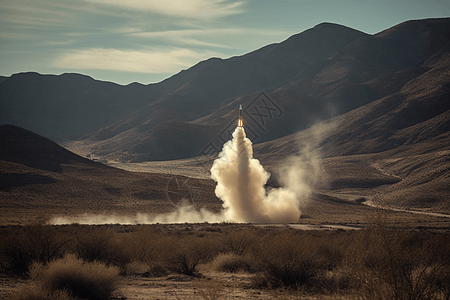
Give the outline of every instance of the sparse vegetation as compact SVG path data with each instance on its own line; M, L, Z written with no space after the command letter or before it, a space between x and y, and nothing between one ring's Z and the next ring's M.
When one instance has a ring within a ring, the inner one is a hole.
M48 263L53 260L62 257L70 245L71 237L63 235L52 226L38 225L32 225L30 226L18 227L6 232L1 235L0 258L0 270L6 273L25 277L32 262Z
M365 299L449 299L450 295L450 240L447 233L427 232L386 227L382 219L376 219L368 229L357 231L307 231L270 227L264 229L246 225L224 224L217 226L207 224L167 226L163 225L143 226L30 226L1 229L0 264L4 273L26 277L36 281L40 288L17 292L13 298L21 300L40 299L66 300L74 297L87 298L87 294L96 296L88 299L109 299L115 291L119 274L157 278L173 273L199 278L202 273L217 272L235 273L253 278L253 288L273 290L281 288L296 293L322 294L337 294Z
M346 258L345 265L348 269L348 273L352 275L354 287L367 299L449 299L448 284L442 281L448 281L450 269L450 258L448 254L450 250L450 241L442 236L436 235L425 235L419 232L390 230L382 226L377 226L371 230L361 232L353 247L349 248Z
M167 269L175 273L183 274L191 276L199 276L198 272L197 267L201 260L201 253L192 247L184 247L182 248L174 249L172 253L168 255L167 260Z
M47 291L52 295L59 293L65 293L75 298L94 300L110 299L117 287L119 272L119 268L112 266L108 266L100 262L87 262L82 260L71 254L62 258L51 262L45 265L37 262L31 265L29 273L31 279L34 280L43 291Z
M214 258L214 259L210 264L211 269L215 271L233 273L242 272L253 273L255 268L254 265L254 260L249 256L243 256L237 255L233 253L221 253Z
M317 251L318 247L317 245L321 240L309 235L299 235L289 231L280 234L269 236L262 240L256 257L258 261L257 267L259 272L255 279L257 285L271 288L286 287L298 288L308 284L314 279L325 271L327 266L326 259Z

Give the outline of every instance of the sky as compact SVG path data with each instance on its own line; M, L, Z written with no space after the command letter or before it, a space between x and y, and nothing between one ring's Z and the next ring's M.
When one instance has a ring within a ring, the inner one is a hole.
M303 31L323 22L338 23L371 34L376 33L407 20L450 16L450 1L446 0L284 0L277 1L259 0L56 0L0 0L0 75L7 76L22 72L37 72L43 74L81 73L102 81L111 81L123 85L135 82L146 84L159 82L210 57L226 58L247 53L269 44L281 42L292 35Z

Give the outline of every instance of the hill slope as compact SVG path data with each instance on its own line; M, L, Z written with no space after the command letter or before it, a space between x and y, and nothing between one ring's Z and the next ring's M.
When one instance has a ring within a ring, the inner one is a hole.
M154 108L163 103L158 101L134 114L126 117L106 128L86 137L85 143L96 147L94 153L114 160L125 161L167 160L197 156L212 140L219 149L225 140L220 134L225 130L233 130L234 123L230 124L236 116L238 104L244 104L244 123L247 129L253 131L253 141L258 143L275 139L309 127L316 122L342 114L385 97L397 100L398 104L404 100L397 96L413 92L414 86L421 86L429 92L428 98L435 98L433 105L444 105L438 86L448 82L447 75L442 69L436 69L435 61L442 60L448 51L450 40L450 19L431 19L406 22L373 36L359 34L350 36L357 38L352 41L348 39L341 39L340 47L335 47L323 53L327 57L310 59L309 63L298 67L296 74L273 87L267 95L280 109L272 114L278 113L269 120L270 111L265 111L261 102L251 102L260 94L256 92L227 98L220 106L211 113L195 120L193 115L188 118L178 117L177 108L166 111ZM275 53L275 49L282 48L285 53L303 50L302 53L327 47L322 44L309 43L311 36L349 35L350 29L331 24L322 24L294 37L295 43L288 40L275 46L269 46L258 51ZM178 92L184 108L196 104L183 94L183 89ZM405 115L398 123L406 122L407 115L414 119L412 111L416 109L411 107L402 111ZM163 121L170 114L176 121ZM389 112L387 106L382 114ZM302 43L308 40L307 47ZM123 131L130 124L130 129ZM161 116L152 118L162 112ZM205 87L212 86L205 83Z
M10 224L21 224L38 220L45 220L52 216L62 216L89 213L112 215L132 216L141 213L152 215L175 210L175 206L167 197L168 184L174 180L174 175L143 173L134 173L106 166L78 156L72 153L43 137L21 128L11 125L1 125L0 130L0 215L1 225ZM220 207L220 202L213 194L215 183L211 180L188 179L178 175L179 182L189 181L189 186L195 186L200 193L194 204L216 210Z
M328 185L320 187L327 191L365 197L378 205L403 208L417 208L433 211L450 213L450 128L450 53L448 45L420 65L428 71L407 82L399 91L342 115L320 123L306 130L279 139L264 143L255 146L255 151L262 160L272 164L288 156L296 154L307 145L314 152L324 158L323 165L329 180Z
M145 86L137 84L123 86L97 81L83 75L67 74L56 76L31 73L15 75L0 82L0 123L13 123L59 140L71 135L73 139L85 134L79 143L66 144L71 149L78 149L81 144L90 153L111 160L135 162L197 157L211 142L219 150L235 125L234 121L239 103L244 105L244 123L253 141L259 143L276 139L307 128L318 121L328 119L366 105L388 97L389 101L382 101L375 113L385 121L387 126L402 126L416 120L416 112L422 121L438 115L434 111L447 110L441 94L446 87L448 75L442 70L448 66L443 59L448 52L450 40L450 18L410 21L400 24L374 35L370 35L336 24L324 23L289 38L283 42L267 46L242 56L225 59L213 58L202 62L159 83ZM390 148L388 144L404 138L415 139L406 131L397 131L398 137L382 138L375 148L350 149L351 143L334 144L336 153L343 153L346 146L349 153L365 153ZM365 131L369 125L372 131L386 130L382 127L373 127L361 117L357 128L348 128L348 137L355 141L354 131ZM422 102L405 99L413 92L418 97L426 91L430 107L422 108ZM267 92L269 107L265 107L259 98L261 89ZM389 117L394 115L387 113L395 107L399 110L395 120ZM441 69L436 68L438 60L444 65ZM357 141L371 139L367 134ZM440 124L439 130L445 130L445 124Z
M11 123L28 129L53 139L58 138L77 137L88 132L107 127L91 136L95 139L109 138L136 126L145 125L148 130L162 121L191 121L210 113L229 97L245 94L261 89L269 89L295 75L305 66L313 61L327 58L347 43L365 34L336 24L326 31L319 29L306 31L290 38L283 43L270 45L242 56L226 59L210 58L159 83L150 85L132 84L125 86L94 80L90 77L77 74L64 74L59 76L30 73L16 74L0 83L0 124ZM128 114L127 118L107 126Z

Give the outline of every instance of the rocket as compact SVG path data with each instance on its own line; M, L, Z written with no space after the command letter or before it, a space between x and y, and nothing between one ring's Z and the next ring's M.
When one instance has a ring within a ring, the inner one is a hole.
M239 110L239 114L238 127L243 127L242 112L242 105L240 105Z

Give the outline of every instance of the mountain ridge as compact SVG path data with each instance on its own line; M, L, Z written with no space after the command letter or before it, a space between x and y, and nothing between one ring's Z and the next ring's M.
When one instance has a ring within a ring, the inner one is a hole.
M0 115L0 123L12 123L53 138L63 135L64 126L70 127L66 136L78 137L84 134L103 128L116 127L113 133L121 132L120 125L108 125L130 113L133 118L133 113L141 109L147 112L149 103L155 109L161 111L146 120L138 119L134 122L149 122L155 125L160 122L174 120L191 121L211 112L213 108L229 97L251 92L263 88L268 88L288 78L290 73L294 73L298 64L305 64L305 59L301 60L296 59L284 63L282 73L279 69L279 62L286 59L286 55L280 56L279 51L274 55L271 51L284 43L264 47L241 56L237 56L226 59L212 58L201 62L166 79L159 83L144 86L134 85L106 87L106 95L101 95L102 86L96 89L96 97L92 97L83 105L79 105L85 116L89 110L83 108L87 107L89 103L101 103L108 99L117 99L108 108L111 112L111 118L105 118L98 109L92 117L86 121L84 130L79 130L77 126L63 117L57 118L59 111L65 111L61 104L58 110L47 114L38 107L27 109L27 99L35 99L41 106L46 107L47 99L52 97L54 93L49 90L59 88L54 85L46 91L42 89L42 82L39 87L30 86L25 82L20 83L20 88L30 92L18 98L10 99L15 101L19 111L0 101L0 107L4 113ZM0 84L0 95L4 100L20 94L19 87L12 88L6 84L18 77L12 76ZM169 114L166 102L173 112L173 106L178 106L178 112L171 117L165 119L164 115ZM287 39L287 43L295 42L301 34L311 36L308 30ZM131 100L135 102L125 109L121 107L114 109L118 104ZM76 103L75 99L61 93L61 98L70 98L66 105ZM57 129L51 124L45 126L41 123L52 123L62 125ZM320 51L316 51L307 55L320 56ZM300 54L293 52L288 55L300 58ZM362 34L352 29L347 29L357 35ZM35 77L35 73L29 73L30 77ZM110 83L98 82L104 86ZM47 106L52 109L51 100ZM99 136L111 136L103 133ZM290 71L286 75L287 66ZM135 89L128 92L122 92L131 89ZM40 98L35 95L41 93ZM191 105L197 109L192 110ZM185 103L196 103L186 105Z
M395 98L408 83L416 85L417 80L428 80L430 85L436 84L423 76L433 68L433 60L439 60L449 52L450 29L450 18L409 21L399 24L374 35L370 35L338 24L322 23L288 38L282 42L269 45L243 55L226 59L210 58L176 74L157 84L146 85L111 86L110 94L115 93L114 101L107 101L111 111L108 117L96 118L102 111L100 104L92 109L83 131L73 135L81 143L92 148L92 153L110 159L135 162L153 160L164 160L197 156L205 145L215 139L235 117L235 111L239 104L247 105L263 90L284 112L282 118L270 121L263 131L258 131L257 125L245 119L245 126L257 132L258 138L254 142L261 143L279 138L307 128L319 121L329 119L388 96ZM20 116L29 124L42 120L42 116L27 115L16 112L7 116ZM11 78L0 83L0 95L8 95L5 86ZM120 103L132 104L126 109L115 110L114 105L120 108ZM89 105L85 103L84 110L74 116L74 120L88 110ZM47 123L48 128L54 128L57 120ZM136 98L126 90L130 88L134 89ZM445 74L441 72L437 75L445 81ZM131 102L123 101L129 96ZM59 122L65 115L60 114ZM57 128L63 131L64 125ZM433 87L438 94L438 87Z

